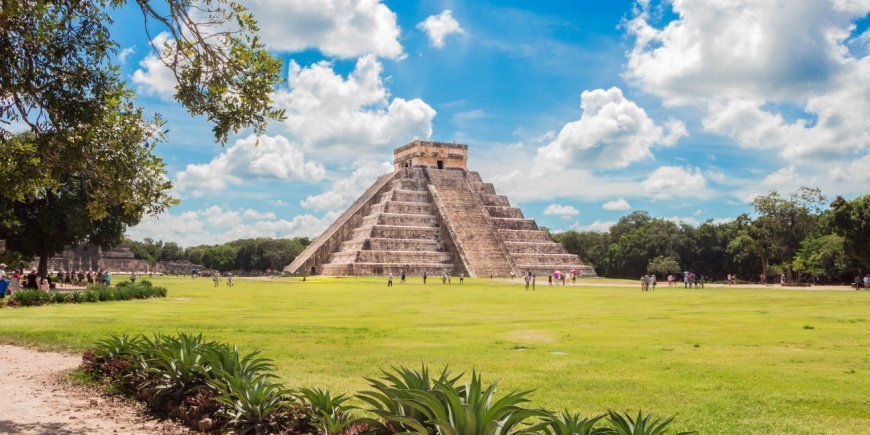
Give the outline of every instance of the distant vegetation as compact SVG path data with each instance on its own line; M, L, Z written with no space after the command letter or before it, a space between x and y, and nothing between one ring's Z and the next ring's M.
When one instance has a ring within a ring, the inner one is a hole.
M147 238L142 241L137 241L126 239L123 244L130 248L136 258L145 260L153 265L159 261L180 261L187 260L193 263L203 265L209 268L224 271L236 270L241 271L264 271L269 269L280 271L288 264L311 243L310 239L303 237L289 239L273 239L269 238L241 239L218 245L201 245L187 248L183 248L176 243L172 242L155 241Z
M729 274L737 274L740 280L757 281L763 273L772 280L781 273L788 274L789 281L818 279L823 282L848 282L857 274L866 273L870 268L870 259L866 247L870 245L870 194L848 201L838 196L827 208L825 199L817 189L803 188L788 197L772 192L754 199L754 215L743 214L728 222L707 221L697 226L653 217L644 211L635 211L623 217L606 232L585 232L569 231L555 234L554 239L564 245L569 252L579 255L584 262L592 265L600 276L636 278L647 272L672 273L688 270L712 279L723 279Z

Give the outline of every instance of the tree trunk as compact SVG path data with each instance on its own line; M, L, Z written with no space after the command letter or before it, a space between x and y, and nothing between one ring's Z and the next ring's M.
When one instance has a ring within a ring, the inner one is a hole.
M763 257L761 258L762 264L762 274L765 278L766 279L768 275L768 263L769 261L767 257Z
M49 253L45 252L40 253L40 257L38 269L38 276L42 277L44 278L48 276L47 266L49 257Z

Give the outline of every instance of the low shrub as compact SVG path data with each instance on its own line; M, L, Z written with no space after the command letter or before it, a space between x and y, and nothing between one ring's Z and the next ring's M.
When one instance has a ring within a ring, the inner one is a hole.
M381 379L367 379L373 389L349 396L317 388L289 390L276 381L271 361L254 352L243 354L235 346L204 340L202 336L179 333L175 335L133 336L121 335L102 340L82 358L85 373L109 384L112 391L119 391L144 401L156 413L173 417L202 432L267 433L345 435L406 433L410 434L471 435L543 434L552 435L665 435L674 417L654 418L652 414L607 413L589 418L565 411L558 414L541 409L528 407L530 391L514 391L504 395L496 394L496 383L485 384L480 374L473 371L469 382L459 382L463 375L453 376L445 369L432 376L425 364L419 371L401 367L382 372ZM358 415L359 408L349 404L354 397L370 406L360 409L377 418Z
M23 289L13 293L8 302L8 306L36 306L54 303L74 303L111 301L115 300L122 301L134 299L144 299L156 297L165 297L168 289L161 287L156 287L146 280L135 284L127 282L120 284L116 287L110 287L102 284L90 285L83 291L59 291L53 290L48 292L30 289Z

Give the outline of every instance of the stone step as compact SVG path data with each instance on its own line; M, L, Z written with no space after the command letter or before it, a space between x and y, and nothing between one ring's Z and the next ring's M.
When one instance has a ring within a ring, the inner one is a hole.
M434 227L389 226L385 225L376 225L371 228L369 238L407 239L421 239L438 240L440 228Z
M534 253L562 254L566 252L560 244L553 242L528 242L506 241L505 244L509 252L513 254Z
M506 218L517 218L522 219L524 217L520 209L516 207L506 206L487 206L486 209L489 215L493 217Z
M396 189L386 193L388 200L403 202L430 203L429 192L427 191L417 191Z
M480 198L482 202L485 206L510 206L509 200L506 196L493 194L487 194L483 193L485 194L480 194Z
M523 219L511 218L500 218L492 217L491 220L493 225L496 229L523 230L537 230L538 228L534 220L522 218Z
M422 214L435 216L435 210L433 205L429 203L410 202L388 201L384 205L381 211L388 213L417 214Z
M384 238L370 238L363 244L361 249L380 250L415 251L441 251L444 249L442 243L437 240L431 239L406 239Z
M435 217L430 215L412 214L383 213L366 216L362 221L362 225L372 226L375 225L401 226L424 227L439 227Z
M521 230L499 229L499 233L505 242L515 241L520 242L553 242L548 232L540 230Z
M328 263L380 263L391 264L395 263L404 264L410 263L445 264L453 264L454 258L452 253L446 252L420 251L393 251L371 250L358 250L360 251L342 252L336 252L331 257Z
M443 273L451 273L456 276L453 265L437 263L426 264L422 263L342 263L338 264L334 263L327 263L322 266L320 274L328 276L385 276L391 272L394 276L394 284L399 284L401 272L405 271L406 275L416 283L422 282L420 277L424 272L429 275L428 283L435 284L440 284L440 275ZM386 279L383 284L386 285Z
M409 178L402 178L392 181L391 187L395 190L420 191L428 191L427 182L426 184L425 180Z

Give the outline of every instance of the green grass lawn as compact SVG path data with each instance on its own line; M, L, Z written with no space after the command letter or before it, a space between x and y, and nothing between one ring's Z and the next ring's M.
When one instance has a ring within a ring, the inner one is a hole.
M2 342L78 351L108 334L187 331L238 344L243 350L260 349L273 360L288 386L325 386L337 392L355 392L367 386L363 378L391 365L449 365L455 371L479 369L488 380L500 379L501 390L538 388L533 394L536 406L595 414L610 408L679 415L674 427L712 433L870 433L870 292L857 292L708 288L704 290L669 289L662 285L657 292L643 293L632 287L539 287L537 292L527 292L519 285L469 279L464 286L397 284L388 290L383 279L325 279L265 281L238 280L235 288L213 288L210 279L161 278L154 283L170 288L167 299L0 309L0 338Z

